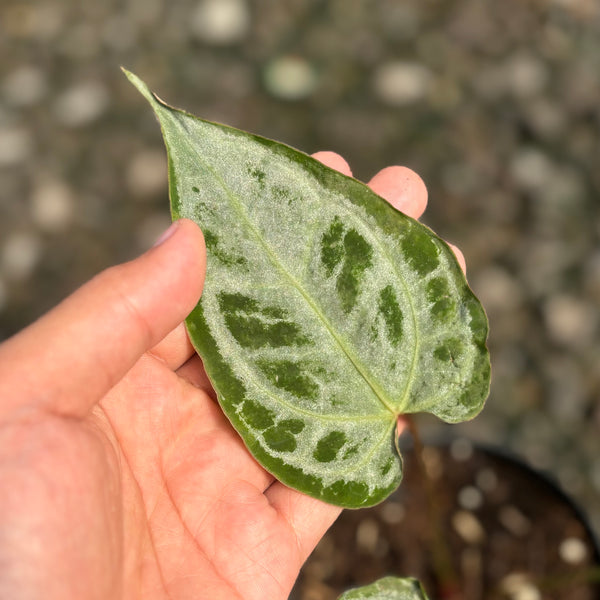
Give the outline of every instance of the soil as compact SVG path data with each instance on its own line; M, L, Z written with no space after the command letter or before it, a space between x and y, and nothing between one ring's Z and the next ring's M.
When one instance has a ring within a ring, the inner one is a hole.
M321 541L305 565L289 600L334 600L347 588L369 583L385 575L414 576L422 581L431 600L600 600L600 557L594 539L579 510L550 480L510 457L481 448L474 449L468 441L460 440L449 446L424 448L420 462L414 452L405 452L405 476L399 490L383 503L373 508L344 512Z

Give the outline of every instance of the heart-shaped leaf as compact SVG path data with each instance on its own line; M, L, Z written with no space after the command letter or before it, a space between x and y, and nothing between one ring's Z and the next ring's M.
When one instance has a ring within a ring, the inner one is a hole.
M340 596L338 600L429 600L418 580L411 578L407 578L385 577L367 586L353 589L346 592Z
M486 348L487 322L483 309L470 290L451 249L427 228L396 210L366 186L285 145L189 115L160 101L134 74L127 75L152 106L160 122L168 154L172 218L190 217L202 227L208 251L208 268L202 299L187 320L188 331L215 389L222 408L256 459L282 482L313 496L344 507L361 507L379 502L398 486L401 476L401 460L394 444L397 416L426 410L451 423L471 418L480 410L489 390L489 360Z

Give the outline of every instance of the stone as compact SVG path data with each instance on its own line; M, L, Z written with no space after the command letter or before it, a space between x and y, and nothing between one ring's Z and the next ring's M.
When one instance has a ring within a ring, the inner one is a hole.
M203 0L196 7L191 16L191 25L192 33L201 41L218 46L234 44L244 39L248 33L251 23L251 18L248 3L244 0Z
M401 106L414 103L423 100L429 92L433 79L432 73L425 66L415 62L399 61L393 61L383 64L376 69L373 78L373 88L375 93L384 103L394 106Z

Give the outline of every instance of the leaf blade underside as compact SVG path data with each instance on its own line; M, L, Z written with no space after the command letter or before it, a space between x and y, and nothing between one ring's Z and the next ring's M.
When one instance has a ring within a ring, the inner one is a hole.
M429 600L419 581L413 578L400 578L389 576L378 580L369 585L347 591L340 596L337 600Z
M208 253L208 268L202 299L186 321L191 338L204 363L223 410L258 461L284 483L320 499L346 507L368 506L383 500L400 482L402 466L394 444L395 423L399 414L428 411L451 423L473 417L482 408L489 386L489 360L486 349L487 321L482 308L468 287L451 249L427 228L396 210L363 184L326 167L310 157L287 146L225 126L205 121L164 104L133 74L125 72L158 114L168 154L172 218L191 218L203 229Z

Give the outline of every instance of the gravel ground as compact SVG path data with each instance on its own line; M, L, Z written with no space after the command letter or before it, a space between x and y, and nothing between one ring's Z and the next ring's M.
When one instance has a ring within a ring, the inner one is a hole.
M464 251L469 279L490 317L493 388L486 410L474 422L452 429L471 438L500 444L553 474L584 507L600 532L600 309L600 218L598 198L600 183L600 5L594 0L506 0L489 4L474 0L352 0L270 2L266 0L109 0L85 3L74 0L0 0L0 337L6 337L28 323L101 268L131 257L148 246L169 221L165 161L159 130L147 105L118 70L121 64L139 74L167 100L200 115L286 142L308 152L329 148L346 155L358 178L367 179L387 164L404 164L420 172L431 193L425 221ZM431 436L448 434L448 428L423 417L422 428Z

